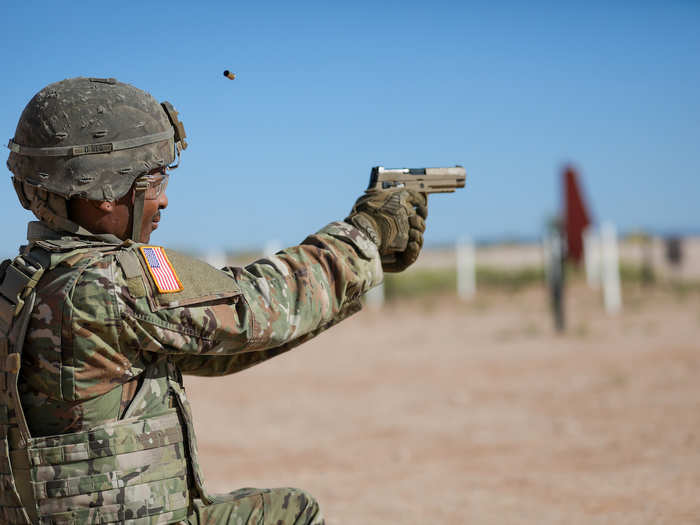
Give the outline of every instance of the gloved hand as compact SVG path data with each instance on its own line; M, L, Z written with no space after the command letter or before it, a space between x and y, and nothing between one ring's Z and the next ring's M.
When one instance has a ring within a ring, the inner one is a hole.
M416 191L399 188L395 189L371 191L358 198L350 214L345 220L366 233L378 247L384 272L400 272L409 266L417 259L423 244L423 235L427 213L427 195Z

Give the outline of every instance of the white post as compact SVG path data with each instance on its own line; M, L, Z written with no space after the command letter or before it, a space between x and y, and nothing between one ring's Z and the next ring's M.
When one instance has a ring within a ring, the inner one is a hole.
M584 252L584 259L587 282L590 287L595 289L599 288L602 279L601 272L601 246L600 235L591 227L587 227L583 234Z
M622 307L622 301L619 268L619 257L616 232L615 226L610 223L604 223L601 230L602 279L605 308L608 314L615 314L621 311Z
M476 280L475 247L473 241L468 238L462 238L457 241L456 248L457 282L457 288L458 296L463 300L469 300L473 298L476 292Z
M205 255L204 260L210 265L218 269L220 269L226 266L227 259L225 253L222 251L211 251Z
M273 255L279 251L283 248L280 242L275 239L271 239L264 244L263 251L264 256L268 257Z
M380 309L384 305L385 299L384 286L383 282L375 287L369 290L365 295L365 302L368 307L376 309Z

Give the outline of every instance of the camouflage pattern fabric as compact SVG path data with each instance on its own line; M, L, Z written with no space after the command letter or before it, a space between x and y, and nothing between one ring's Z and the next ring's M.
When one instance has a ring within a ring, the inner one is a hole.
M184 366L186 373L215 376L237 372L292 347L294 342L333 323L356 309L360 296L383 279L376 247L356 228L338 221L306 239L302 244L242 268L214 269L205 263L167 251L186 289L182 293L159 294L144 268L137 244L110 239L108 235L97 238L50 238L50 232L40 231L41 238L31 238L30 251L47 260L48 269L37 287L38 295L25 346L21 380L22 400L33 434L42 435L79 431L119 416L117 397L108 404L100 397L135 380L158 355L167 355ZM205 276L200 282L193 282L197 276Z
M187 523L191 525L275 525L279 524L312 525L323 525L324 521L316 501L306 492L291 488L282 488L278 489L243 489L224 495L218 496L211 504L203 504L200 499L194 501L193 510L188 517Z
M227 496L209 496L197 461L196 442L180 374L221 375L233 373L287 351L358 310L360 296L382 280L382 272L376 246L361 232L347 223L336 222L309 237L301 244L242 268L215 269L186 255L166 251L185 289L176 293L160 294L137 244L108 235L80 236L54 231L39 223L31 223L27 253L46 269L36 288L36 298L24 346L19 383L20 397L32 437L26 445L17 439L9 439L15 479L34 522L41 515L44 523L176 523L188 519L193 523L281 523L322 523L316 503L302 492L291 489L266 490L244 497L240 491Z

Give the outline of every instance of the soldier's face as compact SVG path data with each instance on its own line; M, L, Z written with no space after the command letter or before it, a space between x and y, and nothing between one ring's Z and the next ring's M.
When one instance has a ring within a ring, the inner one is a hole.
M135 197L135 192L133 188L127 194L115 201L93 201L77 198L71 199L69 203L69 218L94 233L110 233L123 240L131 237L131 229ZM157 195L148 194L148 198L144 199L144 205L139 242L149 243L152 232L157 229L161 218L161 211L167 207L168 201L164 184Z
M133 189L118 201L98 203L102 213L95 225L87 223L88 228L95 233L111 233L122 239L130 238L135 197L135 193ZM146 243L150 242L150 237L153 231L158 228L161 217L161 211L167 207L168 201L165 189L156 198L145 198L144 203L139 242Z
M156 199L145 199L144 204L143 217L141 231L141 237L140 242L147 243L150 241L150 237L153 231L158 228L158 225L161 219L161 211L167 207L168 201L165 189Z

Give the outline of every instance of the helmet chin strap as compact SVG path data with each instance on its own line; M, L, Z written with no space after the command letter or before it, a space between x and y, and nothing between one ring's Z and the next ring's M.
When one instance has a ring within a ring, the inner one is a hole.
M145 179L137 179L134 185L135 194L134 199L132 219L132 231L131 236L132 240L138 243L141 242L141 227L142 223L146 191L149 185L148 181Z

